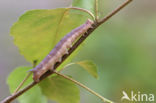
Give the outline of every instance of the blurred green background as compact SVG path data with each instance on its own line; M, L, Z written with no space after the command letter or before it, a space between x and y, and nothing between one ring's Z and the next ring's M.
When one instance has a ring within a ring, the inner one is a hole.
M92 60L97 64L99 71L99 79L97 80L91 76L81 68L77 66L72 66L65 70L65 74L69 74L73 76L77 80L104 96L104 97L117 102L121 102L122 92L123 90L130 94L130 91L145 93L150 94L156 94L156 80L155 82L156 74L156 16L156 0L134 0L131 4L100 27L95 31L92 34L86 41L79 53L74 59L73 61L88 60ZM17 47L13 43L13 38L9 34L9 29L12 25L18 18L22 14L27 10L34 9L50 9L60 7L65 7L70 6L71 0L13 0L0 0L0 100L9 95L9 90L7 85L6 80L10 72L16 67L23 65L30 65L19 53ZM102 17L115 8L125 0L101 0L99 5L102 10L100 16ZM98 98L81 88L81 103L102 103Z

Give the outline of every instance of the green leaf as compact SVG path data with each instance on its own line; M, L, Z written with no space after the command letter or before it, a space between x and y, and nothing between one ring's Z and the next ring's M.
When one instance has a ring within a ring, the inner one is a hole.
M94 14L95 14L95 0L73 0L72 5L73 7L77 7L86 9L90 11Z
M85 20L89 17L78 14L72 10L71 12L68 8L57 8L59 9L45 10L32 10L27 12L19 18L19 20L12 26L11 30L11 34L14 38L14 42L17 47L19 48L20 52L29 62L33 63L34 60L38 60L38 63L51 51L61 38L73 29L85 22Z
M89 72L87 73L90 73L93 77L98 78L97 67L93 62L85 60L85 61L76 62L76 64L78 64L86 70Z
M72 82L62 77L58 76L55 76L51 78L48 78L43 81L39 84L42 90L44 95L45 95L50 99L55 101L59 103L79 103L80 101L80 94L79 90L76 85Z
M30 67L19 67L17 68L10 74L8 78L7 83L9 86L11 94L12 93L13 93L18 86L23 80L26 76L28 72L28 70L33 69ZM22 103L47 103L47 101L45 97L43 96L39 86L36 86L34 87L28 91L26 92L18 98L19 102ZM23 87L24 87L33 81L31 77L24 83Z

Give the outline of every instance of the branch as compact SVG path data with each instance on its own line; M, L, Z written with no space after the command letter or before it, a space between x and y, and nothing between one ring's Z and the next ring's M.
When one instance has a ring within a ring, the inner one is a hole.
M126 0L125 2L113 11L109 14L103 18L103 19L98 22L98 25L100 25L107 21L109 19L114 15L117 13L131 2L134 0Z
M68 50L68 54L67 54L62 57L62 61L55 64L54 69L56 69L61 63L62 65L62 63L66 58L70 56L73 51L89 36L94 30L109 19L123 8L133 0L128 0L126 1L116 9L108 15L98 22L96 22L93 24L93 28L91 28L81 37L80 38L73 46L74 47L72 47ZM0 102L1 103L9 103L21 95L25 92L32 88L33 87L40 82L32 82L32 83L28 85L28 86L14 94L10 96L9 96ZM40 79L40 81L41 81L49 76L55 72L51 72L49 71L45 73Z

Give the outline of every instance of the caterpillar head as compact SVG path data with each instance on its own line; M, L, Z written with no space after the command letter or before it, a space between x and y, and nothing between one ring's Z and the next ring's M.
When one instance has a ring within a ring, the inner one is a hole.
M33 79L35 82L39 82L41 75L41 73L38 73L40 72L36 70L32 70L33 74Z

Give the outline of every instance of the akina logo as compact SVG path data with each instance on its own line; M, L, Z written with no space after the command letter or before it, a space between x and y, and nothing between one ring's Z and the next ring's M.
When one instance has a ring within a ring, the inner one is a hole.
M128 100L126 101L140 102L146 102L151 103L149 102L154 102L155 96L154 98L154 94L150 93L152 94L141 93L140 91L136 92L132 91L131 92L129 96L125 91L122 91L123 97L122 95L121 101L125 101Z

